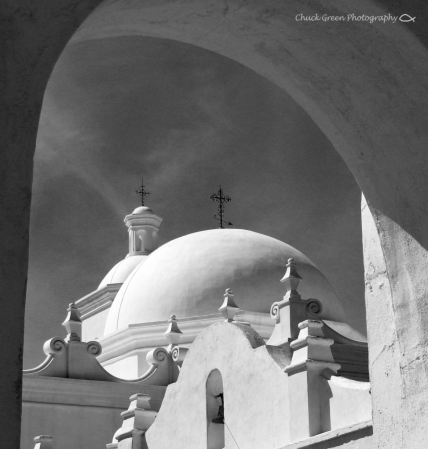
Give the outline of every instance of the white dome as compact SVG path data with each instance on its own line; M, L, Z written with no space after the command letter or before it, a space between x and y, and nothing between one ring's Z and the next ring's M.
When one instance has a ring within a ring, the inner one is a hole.
M150 208L146 206L138 206L132 213L132 215L149 214L153 214L153 210Z
M246 311L269 312L272 303L281 300L285 293L285 286L279 281L285 273L288 258L293 258L297 264L297 271L303 279L298 289L303 299L316 298L322 302L322 311L320 317L337 321L345 321L343 309L332 287L325 277L306 256L289 245L268 236L245 230L218 229L195 233L170 241L149 255L129 276L119 291L110 310L106 324L105 335L132 324L167 320L172 313L179 318L211 314L217 312L222 303L225 289L232 288L237 305Z
M124 283L127 278L132 271L148 256L146 255L134 255L126 258L117 263L107 274L101 282L98 289L104 288L107 284Z

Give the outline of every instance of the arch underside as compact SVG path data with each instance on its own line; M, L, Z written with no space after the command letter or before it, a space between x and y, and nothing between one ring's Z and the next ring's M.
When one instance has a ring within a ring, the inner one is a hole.
M0 76L3 87L1 107L0 200L3 212L0 223L2 278L0 282L4 316L8 317L1 331L3 346L0 363L11 368L3 373L1 390L5 402L12 405L1 414L6 431L0 439L11 444L19 440L20 384L25 287L28 262L28 238L33 158L39 116L45 88L53 67L66 42L75 33L71 42L121 35L140 35L178 40L216 52L240 62L287 91L303 108L331 141L354 175L377 217L376 224L391 286L390 301L394 304L395 324L407 318L410 309L418 324L416 333L408 333L409 326L397 326L397 338L403 347L426 344L425 300L426 283L422 277L428 266L426 251L428 243L427 147L428 139L428 56L425 48L409 27L399 23L391 24L359 22L296 22L296 15L347 15L346 4L329 1L319 4L309 1L238 1L218 2L213 0L151 1L131 0L125 1L65 0L52 6L51 2L25 2L20 6L9 0L2 10L8 19L0 32L5 66ZM422 404L428 376L424 367L416 388L399 399L406 404L409 396L417 408ZM376 2L366 0L352 6L355 14L377 15L389 13ZM406 369L407 383L415 371L412 352L399 361ZM422 8L411 14L423 22L426 16ZM413 253L402 249L413 245L419 248ZM75 32L86 16L94 10L84 24Z

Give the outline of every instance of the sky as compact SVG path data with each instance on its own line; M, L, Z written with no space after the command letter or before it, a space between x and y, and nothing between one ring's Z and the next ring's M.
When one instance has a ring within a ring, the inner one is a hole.
M290 244L308 256L329 279L342 302L350 324L365 334L364 285L360 209L361 193L354 178L330 142L304 111L281 89L241 64L204 49L170 40L140 37L117 37L67 45L53 72L46 91L40 122L35 159L30 234L30 261L27 293L24 368L34 367L44 359L43 342L55 336L66 336L62 325L68 304L95 290L109 269L128 254L128 235L122 219L140 204L136 192L143 176L150 195L145 201L163 220L160 232L161 244L190 233L218 227L214 217L218 207L209 199L220 185L233 200L226 205L226 217L235 227L262 233Z

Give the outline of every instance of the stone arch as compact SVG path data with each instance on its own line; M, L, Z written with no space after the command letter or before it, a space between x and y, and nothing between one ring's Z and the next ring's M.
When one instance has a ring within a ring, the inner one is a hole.
M396 288L391 288L392 301L400 301L396 320L404 320L410 306L421 322L427 307L422 300L427 288L420 275L427 268L426 251L428 244L428 203L426 173L428 166L428 94L428 54L422 42L427 37L401 24L393 28L379 22L368 27L366 22L329 23L328 33L321 23L296 21L296 15L304 11L306 16L347 14L345 6L332 2L321 5L293 0L286 3L276 0L220 3L214 0L179 2L168 0L156 2L128 0L121 12L121 3L99 0L17 3L8 0L0 11L6 18L1 31L5 69L1 73L2 99L0 113L1 127L0 202L3 212L0 224L2 268L1 291L3 314L7 319L1 329L2 346L0 364L10 367L2 373L1 397L10 406L0 414L5 428L0 440L16 446L19 440L20 384L24 303L28 260L28 236L31 194L32 166L38 122L44 91L51 71L63 47L88 15L100 4L73 39L102 36L115 31L116 20L125 14L138 20L128 22L122 33L137 33L180 40L215 51L241 62L285 89L309 114L329 138L355 176L369 203L378 213L377 225L386 260L386 269ZM353 6L355 14L378 15L388 13L387 9L374 0L366 0ZM428 339L426 325L419 329L418 342L412 342L404 326L397 336L404 346L424 344ZM405 6L422 24L427 17L422 5L418 10L415 2ZM417 356L410 352L403 362L413 377L411 365ZM418 397L427 382L425 378L411 394ZM409 243L419 248L414 254L405 251ZM423 399L416 401L422 407Z

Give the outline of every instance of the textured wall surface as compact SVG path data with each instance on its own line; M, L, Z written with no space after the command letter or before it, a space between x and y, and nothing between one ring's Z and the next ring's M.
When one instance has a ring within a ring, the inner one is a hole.
M428 367L427 352L428 335L427 324L428 305L426 301L426 275L428 267L428 255L426 250L420 245L399 226L376 209L369 207L363 198L362 210L366 280L366 296L370 363L375 447L395 448L408 447L422 447L427 427L426 421L428 401L426 380Z

